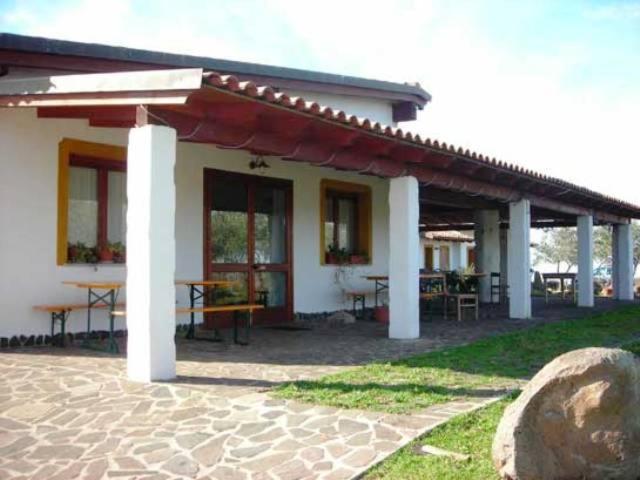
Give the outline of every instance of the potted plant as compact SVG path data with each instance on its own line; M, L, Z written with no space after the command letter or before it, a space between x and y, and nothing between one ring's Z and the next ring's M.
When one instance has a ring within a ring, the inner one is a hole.
M358 254L352 254L349 259L350 263L356 265L360 265L367 264L369 261L368 255L365 253L362 253Z
M338 248L334 245L330 245L326 252L325 257L325 263L339 265L349 263L350 257L349 252L344 248Z
M82 244L78 243L79 244L68 244L67 257L68 262L71 263L78 263L79 252L81 248Z
M114 255L109 245L102 247L99 250L98 255L100 262L106 263L110 263L113 262Z
M374 314L375 320L381 324L385 325L389 325L389 306L384 303L375 307L374 308Z
M109 245L109 247L113 254L113 259L114 263L126 263L126 250L124 245L120 242L116 242Z
M337 258L338 260L338 249L335 245L331 244L327 249L325 253L325 263L328 264L336 264L338 263Z

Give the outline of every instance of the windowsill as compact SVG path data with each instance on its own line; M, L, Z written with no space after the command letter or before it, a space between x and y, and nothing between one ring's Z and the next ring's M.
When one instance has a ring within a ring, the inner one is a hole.
M352 263L346 262L344 263L326 263L322 264L322 266L331 267L339 267L343 266L352 267L368 267L372 266L372 262L364 263Z
M126 267L126 263L101 262L99 263L66 263L61 266L64 267L90 267L94 268L107 267L111 268L114 267Z

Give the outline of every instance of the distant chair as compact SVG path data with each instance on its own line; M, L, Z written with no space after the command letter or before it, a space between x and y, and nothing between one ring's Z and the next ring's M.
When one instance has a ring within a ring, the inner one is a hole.
M508 286L502 284L502 275L498 272L491 272L490 277L490 303L502 304L507 295ZM497 302L493 302L495 298L497 298Z

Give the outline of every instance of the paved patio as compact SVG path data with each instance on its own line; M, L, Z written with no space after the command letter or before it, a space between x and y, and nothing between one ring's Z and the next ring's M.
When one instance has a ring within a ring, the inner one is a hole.
M308 330L256 329L251 346L178 341L178 379L172 383L138 384L125 380L125 359L74 348L38 348L15 350L1 355L0 370L0 479L138 478L143 479L189 478L252 479L353 478L425 431L455 415L490 402L499 392L483 391L469 401L439 405L413 415L395 415L312 406L270 398L267 391L282 380L312 378L377 359L402 357L540 323L576 316L576 309L558 305L546 308L546 315L529 322L504 321L497 309L487 309L481 322L423 322L423 339L399 342L386 339L384 328L368 321L341 327L318 327ZM611 308L612 304L599 301L599 309Z

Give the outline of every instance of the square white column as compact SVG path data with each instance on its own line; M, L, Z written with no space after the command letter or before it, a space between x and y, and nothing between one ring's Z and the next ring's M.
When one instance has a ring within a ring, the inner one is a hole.
M419 234L419 189L417 179L413 177L402 177L390 179L389 202L390 211L389 228L389 312L390 316L389 337L396 339L410 339L419 338L420 334L419 311Z
M477 271L486 273L488 275L479 279L479 293L480 301L484 303L491 303L491 279L490 274L493 272L500 272L500 222L498 210L482 210L475 212L474 217L475 223L474 234L476 246L476 267Z
M619 224L613 226L613 275L614 297L620 300L634 300L633 244L631 224Z
M509 226L508 249L509 305L509 314L511 318L522 319L531 319L531 282L530 229L530 204L529 200L524 199L518 202L510 203L509 207L510 217Z
M176 152L176 130L162 126L148 125L130 130L128 153L127 186L128 207L127 214L127 322L128 333L127 346L127 366L129 379L139 381L167 380L176 377L175 320L175 193L174 171Z
M577 220L578 252L578 305L582 307L594 307L593 273L593 251L594 247L593 238L593 216L579 216Z

